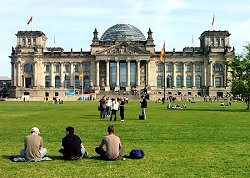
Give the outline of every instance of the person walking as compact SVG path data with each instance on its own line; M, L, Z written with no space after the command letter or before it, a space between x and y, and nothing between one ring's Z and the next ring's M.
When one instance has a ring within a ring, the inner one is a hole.
M124 119L124 115L125 107L125 103L124 98L121 98L120 104L119 109L120 107L120 114L121 120L123 123Z
M145 96L141 96L142 101L140 101L141 104L142 118L141 120L146 120L146 114L147 102L145 98Z
M116 121L117 117L117 112L119 108L119 101L118 103L117 98L112 98L111 108L111 112L110 121L112 121L112 117L114 116L114 121Z
M99 100L100 106L99 105L100 111L100 116L101 120L103 118L105 118L106 112L106 98L104 95L100 101Z

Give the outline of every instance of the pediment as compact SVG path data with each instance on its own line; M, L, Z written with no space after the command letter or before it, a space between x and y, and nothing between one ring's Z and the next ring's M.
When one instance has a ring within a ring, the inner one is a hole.
M151 54L150 52L138 47L134 46L131 45L125 42L120 42L122 43L117 44L102 50L95 53L97 54L94 55L147 55Z

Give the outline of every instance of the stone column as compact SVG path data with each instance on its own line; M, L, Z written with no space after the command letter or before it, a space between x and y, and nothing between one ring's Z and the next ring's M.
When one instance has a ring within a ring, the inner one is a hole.
M51 61L50 64L50 87L54 87L53 88L55 87L55 82L54 69L54 65Z
M109 67L109 63L110 65L109 60L106 60L106 80L105 91L110 91L110 83L109 80L110 82L109 74L109 69L110 71Z
M213 62L211 61L209 62L210 66L210 82L209 86L211 87L215 86L213 84Z
M11 86L15 86L15 65L12 61L11 64Z
M96 61L96 87L99 87L99 82L100 84L99 79L99 61Z
M182 69L183 67L182 72L183 72L182 77L183 82L182 83L182 88L185 88L186 86L186 63L183 63L183 65Z
M116 60L116 84L115 91L121 90L120 89L120 83L119 85L120 78L119 65L119 60Z
M137 79L136 86L139 91L140 87L140 60L136 60L137 66Z
M207 67L208 67L206 63L204 61L203 67L203 71L204 77L203 75L204 81L204 85L206 88L207 84Z
M63 66L63 62L60 62L60 71L61 83L61 87L64 88L65 88L65 76L63 74L63 69L64 71Z
M223 76L224 87L227 87L227 70L226 65L223 66L224 78Z
M21 67L20 61L17 62L16 75L17 82L16 85L17 87L21 87L21 81L22 75L21 77L20 65Z
M150 61L147 61L147 76L146 74L147 78L146 80L147 82L147 87L150 87L151 86L150 77ZM165 65L164 63L163 65Z
M195 88L195 63L193 61L192 68L192 88Z
M173 88L177 87L176 86L176 65L173 61L173 72L172 70L173 74L173 78L172 76L173 82Z
M130 83L131 82L130 79L130 60L125 61L127 62L127 84L126 91L130 91L131 90Z
M75 83L74 79L75 81L74 74L75 74L74 67L74 63L72 62L70 62L70 86L73 86L74 88L74 81Z
M33 66L33 87L36 87L37 85L37 73L38 72L37 68L38 70L37 65L37 61L34 61Z

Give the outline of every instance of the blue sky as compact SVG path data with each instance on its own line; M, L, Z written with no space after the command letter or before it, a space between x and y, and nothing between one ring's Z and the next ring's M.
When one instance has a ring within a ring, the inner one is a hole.
M227 30L231 33L230 45L236 49L236 53L242 53L244 44L245 46L250 39L250 0L211 0L209 1L197 0L109 0L10 0L6 1L0 1L0 76L10 76L10 60L11 46L16 47L16 33L21 30L36 30L43 31L47 37L47 47L57 46L62 47L68 52L72 47L74 51L78 51L82 48L85 51L89 51L93 36L93 32L95 27L99 33L98 38L111 26L124 23L136 26L147 38L147 30L151 28L156 47L156 51L160 51L165 39L166 45L166 50L171 52L174 47L177 51L182 51L183 47L192 46L192 35L194 39L194 46L199 46L199 37L202 32L208 30L213 30L211 23L215 13L215 19L214 30ZM32 25L27 25L27 22L32 15L33 19ZM54 46L54 35L56 43Z

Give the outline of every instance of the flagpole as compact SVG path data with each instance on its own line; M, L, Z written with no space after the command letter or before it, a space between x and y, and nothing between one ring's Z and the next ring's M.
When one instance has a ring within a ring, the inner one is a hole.
M164 85L164 97L163 95L165 101L166 99L166 78L165 80L166 76L165 78L166 69L165 64L166 66L165 61L165 53L164 55L164 59L163 62L164 60L163 65L164 76L163 74L164 80L163 79Z
M82 74L82 101L83 99L83 72Z

